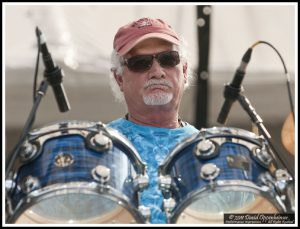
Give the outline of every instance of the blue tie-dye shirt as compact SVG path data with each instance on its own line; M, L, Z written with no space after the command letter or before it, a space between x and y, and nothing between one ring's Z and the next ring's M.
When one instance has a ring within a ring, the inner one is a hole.
M150 223L161 224L167 223L166 216L162 210L163 198L161 191L158 188L157 178L159 165L161 164L174 147L188 137L199 132L196 128L189 124L185 125L184 127L172 129L138 125L125 119L121 118L108 123L107 126L115 129L122 133L134 146L138 152L143 162L145 162L147 166L147 173L149 177L149 185L141 194L141 198L140 200L142 205L150 207L151 214Z

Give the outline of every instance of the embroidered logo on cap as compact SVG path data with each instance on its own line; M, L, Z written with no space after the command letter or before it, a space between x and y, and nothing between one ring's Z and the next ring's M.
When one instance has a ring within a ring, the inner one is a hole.
M142 28L148 26L152 26L152 23L150 19L148 18L143 18L141 19L140 19L137 21L132 25L133 27Z

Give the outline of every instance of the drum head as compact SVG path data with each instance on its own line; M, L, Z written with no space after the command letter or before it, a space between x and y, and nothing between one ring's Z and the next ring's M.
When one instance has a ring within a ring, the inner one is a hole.
M69 193L67 194L58 195L48 198L42 199L21 214L16 221L16 223L27 224L65 224L76 223L80 224L85 223L125 223L135 223L136 221L130 212L121 205L115 200L114 200L109 196L85 193Z
M197 197L192 198L192 203L185 208L177 217L176 223L187 224L222 224L224 220L224 213L248 214L255 213L279 213L273 204L266 198L259 194L254 193L249 191L227 191L211 192L205 195L201 195Z

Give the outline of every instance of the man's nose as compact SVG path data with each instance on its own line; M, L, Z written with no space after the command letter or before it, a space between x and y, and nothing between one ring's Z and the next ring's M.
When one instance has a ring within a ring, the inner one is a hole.
M165 73L163 69L163 67L161 67L158 61L154 58L153 63L149 71L151 79L152 78L161 78L165 77Z

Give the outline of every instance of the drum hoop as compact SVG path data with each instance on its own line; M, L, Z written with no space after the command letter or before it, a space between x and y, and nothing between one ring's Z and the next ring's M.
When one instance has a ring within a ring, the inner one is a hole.
M271 203L275 206L275 208L281 212L285 212L284 204L279 196L270 188L266 186L260 187L249 181L233 180L219 180L214 183L214 192L219 191L247 191L251 192L255 194L261 194L261 196L267 199ZM169 216L171 223L175 223L182 212L185 208L200 197L211 192L212 192L210 185L209 184L204 187L200 189L190 192L184 199L180 200L180 203L174 208ZM234 189L231 188L234 186Z
M73 120L69 120L65 121L57 122L48 126L45 126L39 129L32 130L28 135L28 141L33 144L37 145L39 149L36 155L27 162L26 163L30 162L38 157L42 151L42 147L47 140L61 136L65 136L78 135L82 137L86 140L87 136L91 134L96 134L102 131L110 138L126 148L127 152L123 152L133 161L133 166L134 166L138 174L146 174L146 163L142 161L141 157L132 144L119 132L107 126L100 122L96 122ZM22 162L20 162L21 165L26 164ZM59 128L59 126L64 126L66 127ZM88 123L90 126L86 127ZM70 127L67 126L69 123ZM54 128L56 125L56 129ZM44 130L43 132L40 130Z
M71 182L64 184L56 184L50 185L41 189L36 190L32 192L27 196L19 201L13 212L13 214L6 220L10 223L14 223L23 212L30 207L43 200L48 199L57 195L64 194L72 194L76 193L89 194L94 194L98 195L100 194L114 201L127 210L134 216L135 220L139 223L145 223L144 217L140 214L138 210L131 205L128 197L122 193L110 186L106 185L106 186L92 182Z
M202 136L199 132L186 139L182 142L177 145L170 153L161 164L158 169L159 176L160 175L166 175L168 172L169 168L173 161L180 152L195 142L203 140ZM260 137L256 135L257 139L254 139L254 140L249 137L237 135L234 135L230 133L226 134L219 134L209 135L204 139L212 139L217 138L222 139L229 138L229 137L245 141L246 142L251 143L257 146L260 146L261 144L259 141ZM249 150L250 151L252 150L248 148L249 147L245 145ZM226 144L226 141L222 142Z
M39 128L34 129L29 132L29 134L31 137L45 135L52 132L57 132L60 128L60 130L69 129L84 129L82 130L90 129L94 129L95 131L97 130L97 126L106 126L101 122L96 122L81 120L61 120L63 121L54 122L43 126Z

